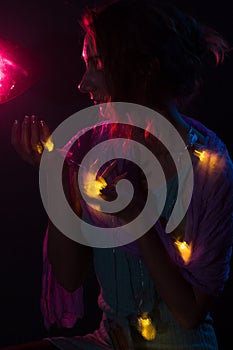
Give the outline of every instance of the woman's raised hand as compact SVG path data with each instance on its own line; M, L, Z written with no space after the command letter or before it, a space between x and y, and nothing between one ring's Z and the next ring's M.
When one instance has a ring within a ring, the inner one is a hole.
M21 157L25 161L33 165L39 166L41 157L45 144L50 137L50 133L49 129L47 125L44 121L40 120L34 115L30 116L25 116L21 125L16 119L12 127L11 138L11 142L16 151Z

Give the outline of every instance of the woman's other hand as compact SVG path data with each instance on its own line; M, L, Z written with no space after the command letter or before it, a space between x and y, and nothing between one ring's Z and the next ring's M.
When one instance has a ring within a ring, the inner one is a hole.
M42 153L44 148L43 145L46 143L50 136L50 132L48 127L46 123L42 120L38 120L36 116L32 115L31 117L25 116L21 125L16 119L13 125L11 133L11 142L14 148L23 160L33 165L39 166Z

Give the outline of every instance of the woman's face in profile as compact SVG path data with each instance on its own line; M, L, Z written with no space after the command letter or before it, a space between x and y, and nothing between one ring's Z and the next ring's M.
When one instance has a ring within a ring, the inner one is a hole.
M109 101L110 97L109 92L108 94L105 78L104 72L103 63L96 47L95 41L89 32L85 37L83 47L82 56L85 62L86 70L79 85L79 90L84 93L89 93L91 98L94 102L94 104L103 103Z

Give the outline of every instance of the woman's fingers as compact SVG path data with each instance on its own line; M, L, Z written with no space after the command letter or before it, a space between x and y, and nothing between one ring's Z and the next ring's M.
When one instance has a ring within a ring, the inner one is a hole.
M31 117L25 116L21 126L18 121L15 121L12 127L11 138L11 142L13 146L17 152L22 158L24 160L34 165L39 165L41 157L43 150L43 144L47 141L50 136L50 132L48 127L45 123L38 120L36 116L32 115Z
M46 143L50 137L51 136L49 128L47 124L42 120L40 122L40 138L43 143Z
M19 155L26 161L32 164L33 164L32 160L29 158L31 158L25 150L24 147L24 143L23 145L22 141L26 136L25 127L24 131L24 135L23 137L21 132L22 128L19 123L18 120L15 120L12 127L11 134L11 143L14 148Z
M22 124L21 133L21 141L20 145L21 147L21 151L27 155L30 155L32 150L31 147L31 142L30 137L31 139L31 133L30 118L29 116L25 116Z
M15 120L12 127L11 134L11 143L12 145L16 150L18 153L20 146L20 126L18 120Z
M37 119L36 116L33 115L31 118L31 145L32 149L34 152L38 152L40 155L42 152L42 146L40 142L40 127Z

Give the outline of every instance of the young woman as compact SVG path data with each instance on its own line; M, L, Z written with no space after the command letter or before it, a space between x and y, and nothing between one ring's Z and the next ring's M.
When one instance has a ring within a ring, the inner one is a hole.
M130 244L113 248L93 248L71 241L49 222L44 245L44 268L42 302L41 306L47 328L53 323L59 325L71 327L82 314L82 286L93 260L100 287L99 305L104 313L99 329L85 336L50 338L22 347L26 349L76 349L187 349L218 350L218 345L210 312L213 301L221 292L228 277L232 247L233 179L233 166L226 147L215 133L199 122L180 113L183 105L190 102L204 78L205 68L222 63L228 47L226 43L215 31L200 24L193 18L173 7L153 1L120 0L99 9L86 11L82 23L85 34L83 50L83 58L86 64L86 71L79 86L80 92L89 93L95 104L118 102L134 103L154 110L162 115L177 130L184 142L191 158L194 176L194 185L191 201L187 212L180 224L168 235L165 230L177 196L177 179L166 149L155 140L149 130L135 132L144 145L148 146L164 166L167 173L167 200L158 221L143 235ZM39 123L35 117L26 117L20 129L19 123L14 123L12 131L12 142L16 150L26 161L39 164L41 155L36 146L40 140L50 136L46 123ZM125 126L113 129L104 121L99 128L91 129L81 135L78 142L73 145L71 154L67 161L70 182L76 172L71 164L79 163L86 151L99 142L118 137L134 138L134 127ZM130 217L140 206L147 188L140 171L131 164L118 160L101 174L114 193L115 179L131 175L140 194L138 204L128 208ZM74 196L67 185L66 193L76 213L91 223L98 223L99 219L83 203L76 191ZM124 214L119 214L120 221L126 219ZM108 198L109 192L99 194ZM202 151L209 161L204 162Z

